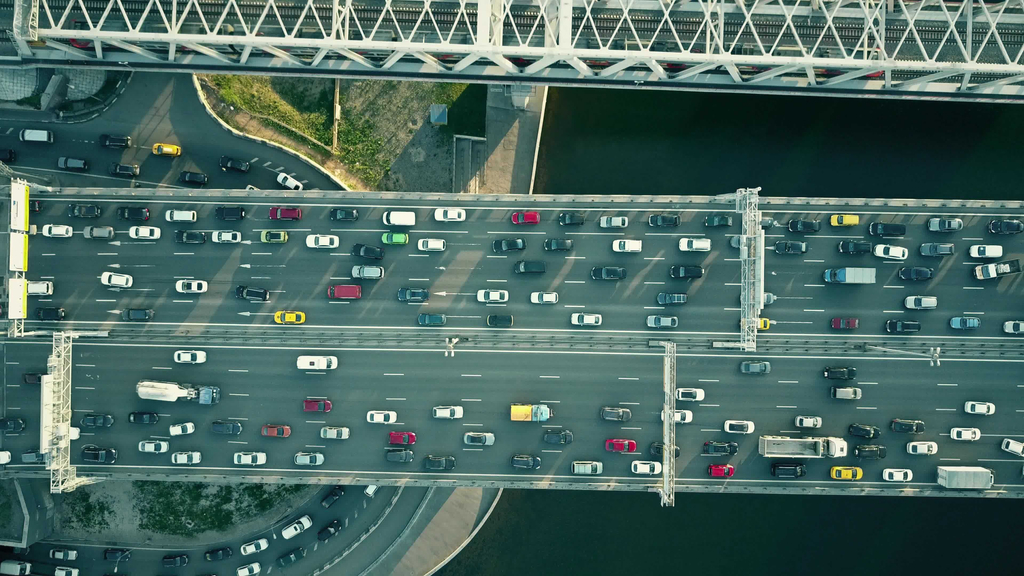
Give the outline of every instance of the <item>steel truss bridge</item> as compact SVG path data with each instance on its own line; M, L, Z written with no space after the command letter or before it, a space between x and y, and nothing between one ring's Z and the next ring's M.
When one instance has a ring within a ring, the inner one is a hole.
M311 0L0 0L0 12L14 11L12 38L19 56L8 61L30 65L75 65L134 69L430 80L729 91L1014 101L1024 98L1024 0L988 3L982 1L826 0L482 0L474 1Z

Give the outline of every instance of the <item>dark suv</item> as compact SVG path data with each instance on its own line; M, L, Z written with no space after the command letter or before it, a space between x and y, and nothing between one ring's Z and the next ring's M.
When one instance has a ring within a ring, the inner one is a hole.
M246 173L250 171L250 162L235 159L227 156L221 156L219 164L223 171L232 170L237 172Z
M104 134L100 136L100 142L102 146L112 148L129 148L132 144L131 136L111 135Z
M236 298L254 301L270 301L270 294L268 290L260 288L241 285L237 287L235 292Z
M520 238L505 238L507 239L494 240L492 243L492 248L493 252L498 253L524 250L526 246L525 240Z
M231 421L216 420L212 422L212 431L215 433L227 435L239 435L242 431L242 426L240 423Z
M906 320L898 320L892 319L886 321L885 327L887 332L892 333L911 333L920 331L920 324L918 321Z
M679 225L680 219L678 215L662 214L650 215L648 221L650 227L675 227Z
M591 277L596 280L618 280L626 278L626 269L622 267L613 267L608 266L604 267L593 267L591 273Z
M87 462L91 462L108 464L112 464L116 461L117 451L110 448L101 448L95 445L85 445L82 450L82 459Z
M710 227L729 227L733 225L733 219L732 215L719 214L715 215L710 215L705 218L705 226Z
M662 292L657 295L657 303L661 305L679 305L687 303L687 294L683 293L672 293Z
M893 432L917 434L922 434L925 430L925 425L923 421L917 420L893 419L891 423L891 428Z
M875 426L854 423L849 426L848 433L853 436L862 437L868 439L872 439L880 436L880 429Z
M148 208L144 207L120 207L116 210L116 214L119 219L135 221L147 221L150 217L150 212Z
M116 176L126 176L131 177L138 176L140 173L138 165L130 164L123 164L115 162L109 165L108 170L109 174Z
M893 223L871 222L869 225L868 230L869 234L875 236L904 236L906 233L906 226L903 224Z
M70 204L67 213L68 217L87 218L96 218L102 215L102 211L99 206L90 204Z
M356 221L359 217L359 213L357 209L352 209L332 208L330 211L330 219L334 221Z
M182 171L179 176L179 182L187 184L202 186L208 183L208 176L202 173L189 171Z
M586 217L583 213L573 212L564 212L559 214L558 219L558 223L561 225L582 225L586 222Z
M216 208L215 213L216 217L221 220L228 221L242 220L245 216L246 213L243 207L239 206L223 206Z
M336 486L321 500L321 506L326 509L330 508L344 493L345 491L343 486Z
M626 422L631 419L631 412L628 408L612 407L601 407L599 415L602 420Z
M845 240L838 243L838 250L840 253L851 254L864 254L872 252L872 243L867 241Z
M550 238L545 240L543 245L545 251L569 251L573 249L573 240L560 238Z
M397 448L384 449L387 462L405 463L412 462L414 458L414 454L412 450Z
M788 231L796 233L815 233L821 230L821 221L801 220L797 219L795 220L790 220L788 224Z
M546 272L546 264L542 261L522 260L516 262L513 267L514 274L537 274Z
M129 308L122 311L122 319L125 321L149 321L155 316L155 312L151 309Z
M571 444L573 440L573 433L568 430L549 430L544 431L543 438L543 442L550 444Z
M703 454L720 455L730 455L738 453L738 443L734 442L714 441L706 441L703 446Z
M131 551L127 549L108 548L104 552L104 560L113 561L128 561L131 557Z
M871 460L885 459L886 455L886 447L881 445L857 445L854 451L856 457Z
M853 367L827 367L823 369L823 374L826 379L849 380L856 378L857 370Z
M669 276L676 279L686 279L701 278L705 272L702 266L684 266L674 265L670 267Z
M488 327L507 328L512 326L514 321L512 315L488 315L486 319L486 323Z
M129 414L129 423L150 424L156 424L159 420L159 415L151 412L133 412Z
M437 470L442 471L455 469L456 465L456 460L454 456L440 456L428 455L424 460L424 468L427 470Z
M989 232L995 234L1015 234L1024 232L1024 224L1020 220L1012 219L1005 219L1001 220L992 220L988 225Z
M771 475L780 478L796 478L804 476L806 473L806 468L803 464L793 463L773 463L771 466Z
M351 255L369 259L380 260L384 258L385 252L382 248L359 243L354 245L351 251Z
M175 237L175 241L179 243L192 244L202 244L206 242L206 237L204 232L192 230L177 230L174 235Z

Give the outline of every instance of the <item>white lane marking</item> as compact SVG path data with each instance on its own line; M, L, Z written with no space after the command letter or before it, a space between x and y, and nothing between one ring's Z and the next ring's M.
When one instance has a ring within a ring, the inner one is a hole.
M937 387L938 386L955 387L959 385L955 383L937 383Z
M939 411L957 412L957 408L937 408L934 410Z
M172 300L173 303L192 303L195 301L193 300Z
M888 314L901 314L906 312L903 310L883 310L883 313Z
M803 261L806 263L823 263L824 261L825 260L806 259Z
M804 287L823 287L826 285L822 284L804 284Z
M91 364L80 364L76 363L75 366L78 367L95 367L95 365Z
M882 287L886 289L900 289L904 288L904 286L892 285L886 285Z
M721 380L715 379L700 379L697 381L702 382L709 382L713 383L718 382Z
M876 407L863 407L859 406L855 408L859 410L875 410L878 408Z
M464 399L460 399L460 401L467 402L478 402L482 401L482 399L474 398L462 398Z
M781 380L777 383L784 384L798 384L799 382L800 381L792 380Z
M986 313L984 312L966 311L962 313L966 315L983 315Z
M739 283L725 283L726 286L741 286L741 284Z
M783 409L795 409L798 407L794 405L777 405L776 408Z
M645 281L644 284L647 285L663 285L667 282L661 281Z
M560 376L554 375L539 375L539 378L544 379L560 379Z
M387 397L386 400L389 401L405 401L408 399L404 397Z
M645 257L644 260L665 260L665 258L663 257Z
M460 376L465 377L481 377L481 375L479 374L463 374Z
M250 372L246 369L228 369L228 372L245 373L247 373Z
M567 280L563 282L566 284L584 284L587 282L583 281Z
M618 404L627 405L638 405L641 403L637 402L621 402Z
M807 312L825 312L825 310L823 309L805 309L802 311Z
M159 370L171 370L174 368L170 367L163 367L155 366L150 369Z
M983 287L977 287L969 286L965 286L961 288L967 290L982 290L985 288Z
M618 377L618 380L634 381L638 381L640 379L637 377Z

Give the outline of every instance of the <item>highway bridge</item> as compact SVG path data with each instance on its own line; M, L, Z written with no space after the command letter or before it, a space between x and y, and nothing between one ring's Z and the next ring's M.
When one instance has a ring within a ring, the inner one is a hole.
M15 455L4 474L51 475L44 465L20 462L22 452L41 448L40 407L51 405L53 391L24 379L62 363L69 370L70 420L81 436L64 444L76 478L104 478L474 486L658 491L669 478L674 491L1020 496L1022 459L999 449L1003 439L1022 437L1019 373L1024 357L1021 337L1003 332L1004 321L1023 320L1021 275L985 281L974 279L971 245L1000 245L1007 260L1022 256L1024 236L990 234L989 222L1021 217L1020 202L760 198L764 222L763 291L775 296L754 311L769 327L756 335L756 350L742 349L741 326L742 261L731 241L742 233L735 197L571 196L494 197L457 195L205 190L65 189L59 194L32 194L42 202L30 223L73 226L73 238L29 237L27 279L54 282L53 295L30 296L22 335L5 341L4 415L27 420L24 432L4 435L2 449ZM807 435L846 437L851 449L848 457L804 460L806 477L777 479L757 447L759 435ZM221 400L217 405L143 400L135 392L142 379L220 386ZM981 492L947 491L936 484L937 465L978 465L994 470L997 485ZM680 448L672 474L641 476L631 473L632 461L660 461L648 449L667 438ZM382 215L390 209L416 212L407 245L381 245ZM837 244L848 239L908 248L905 262L838 252ZM861 286L825 284L823 269L845 266L875 268L878 282ZM385 461L391 431L415 432L413 463ZM509 421L511 403L545 403L555 414L545 423ZM330 370L297 370L298 355L337 356L340 366ZM671 408L691 411L693 420L666 430L661 419L668 389ZM118 450L115 464L97 464L81 459L85 444ZM955 233L928 232L926 222L935 215L961 218L965 227ZM886 444L888 457L874 462L853 457L855 444ZM852 483L830 479L830 466L861 466L865 478ZM386 275L379 281L351 279L352 266L382 264ZM705 441L736 441L739 452L730 456L702 455ZM870 222L905 224L905 235L883 238L867 233ZM328 300L329 285L360 284L359 300ZM923 436L889 431L893 418L925 421ZM269 302L250 302L234 296L239 284L270 290ZM846 434L853 422L880 427L882 437L868 442ZM827 366L852 366L859 370L853 383L824 379ZM921 332L891 335L883 326L891 319L920 321ZM571 475L572 461L601 461L604 472L593 477ZM128 238L131 225L158 226L163 236L155 242ZM104 271L131 274L134 284L121 290L100 284ZM830 385L861 387L864 397L855 401L830 399ZM208 361L193 366L172 361L176 350L205 350ZM119 221L117 207L148 207L149 222ZM92 204L103 212L97 219L68 218L69 204ZM233 465L235 452L264 452L267 464L254 467ZM928 242L953 243L953 256L926 257L918 250ZM385 248L383 261L350 255L356 242ZM67 313L61 323L35 320L36 307L62 307ZM936 296L933 310L907 310L903 299L915 295ZM786 225L795 218L822 222L818 233L794 234ZM517 260L543 260L547 271L534 275L513 273ZM937 455L908 455L906 443L920 440L937 442ZM455 456L455 470L427 471L426 456ZM269 220L272 207L301 207L301 221ZM998 410L990 416L964 414L966 401L993 402ZM633 414L627 423L601 420L602 407L628 408ZM203 461L191 466L171 465L171 452L199 451ZM302 325L275 325L274 314L285 309L306 314ZM593 267L625 267L623 280L593 280ZM167 440L170 452L150 455L136 449L140 440ZM210 288L203 294L178 294L179 280L205 280ZM452 421L432 418L435 406L462 406L465 416ZM297 452L323 453L324 465L310 468L292 463ZM337 235L338 248L308 249L306 236ZM496 254L493 240L521 237L525 250ZM952 427L980 428L981 438L971 443L950 439ZM516 453L540 457L540 468L526 471L509 465ZM725 420L750 420L757 430L747 435L724 432ZM114 240L84 239L85 226L113 226ZM927 281L900 280L899 270L916 266L934 271ZM244 220L222 221L213 213L222 205L244 207ZM625 455L606 451L606 439L635 440L636 449ZM911 483L883 482L885 468L912 469ZM697 402L675 401L675 388L702 388L706 398ZM426 302L401 302L396 296L403 287L428 290ZM206 244L175 243L175 230L203 231ZM679 239L710 239L710 251L680 252ZM196 223L166 223L170 209L198 211ZM465 432L493 432L493 446L465 445ZM671 279L669 268L703 266L700 279ZM351 433L346 440L321 440L322 426L345 426ZM155 312L150 322L125 322L121 314L131 307ZM87 414L110 414L111 428L79 427ZM743 361L770 361L769 375L741 374ZM464 209L462 222L436 222L435 208ZM775 254L777 241L807 242L804 254ZM234 245L209 241L217 230L237 230L243 241ZM56 361L52 333L78 334ZM820 416L823 427L810 431L795 428L797 415ZM639 253L614 252L612 243L626 238L643 242ZM573 326L574 313L601 314L601 326ZM573 432L572 444L545 444L548 430ZM650 315L676 316L676 328L648 328ZM951 317L980 317L979 329L954 330ZM394 424L369 424L368 411L395 411ZM481 290L507 290L507 302L479 303ZM357 221L331 220L330 210L339 207L359 210ZM213 421L241 423L239 435L214 434ZM303 412L308 399L332 401L330 413ZM130 412L157 412L158 424L129 423ZM418 326L420 313L445 314L444 326ZM265 424L290 426L288 438L261 436ZM511 328L488 327L485 318L493 314L513 316ZM709 478L710 464L732 464L732 478ZM558 292L557 304L531 304L532 292ZM650 215L679 216L677 227L652 227ZM855 227L829 226L833 213L859 217ZM421 239L444 239L444 252L418 251ZM287 243L261 243L263 231L288 231ZM666 382L666 342L673 343L675 379ZM659 305L662 292L687 294L684 305ZM170 437L170 424L194 422L194 434ZM626 228L601 228L604 215L628 217ZM539 224L514 224L511 215L537 211ZM710 215L733 215L732 226L706 227ZM833 330L835 318L858 318L856 330ZM560 213L583 214L583 225L559 225ZM551 239L572 240L570 251L544 250Z
M109 0L2 0L0 21L12 21L13 45L7 45L11 63L149 70L484 82L827 95L868 95L896 98L938 98L1014 102L1024 96L1024 9L1019 2L868 1L791 0L663 3L646 1L625 3L551 2L342 2L262 0L245 1Z

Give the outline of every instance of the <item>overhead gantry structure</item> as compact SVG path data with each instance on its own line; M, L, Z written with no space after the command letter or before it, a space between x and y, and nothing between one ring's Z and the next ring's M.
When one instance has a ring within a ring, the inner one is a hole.
M14 41L22 63L165 70L564 85L650 87L668 89L943 98L998 101L1024 100L1024 0L990 3L979 1L769 0L695 1L607 0L381 1L321 0L0 0L15 6Z

